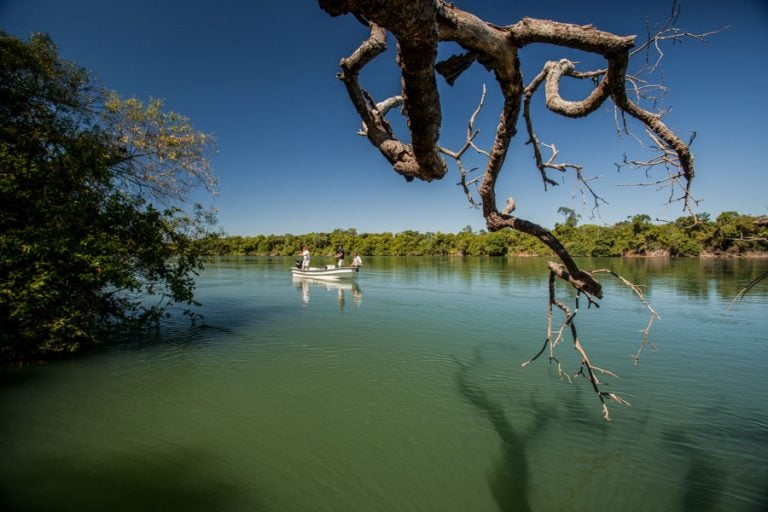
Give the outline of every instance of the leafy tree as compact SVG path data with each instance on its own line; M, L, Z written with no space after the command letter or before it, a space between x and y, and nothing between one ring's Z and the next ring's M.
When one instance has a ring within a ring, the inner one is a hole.
M467 225L456 237L455 247L456 249L456 253L460 255L468 255L471 242L474 236L472 232L471 226Z
M207 159L211 144L210 136L194 131L185 117L162 111L162 102L153 99L146 106L136 99L121 100L116 94L99 90L83 68L59 58L55 45L46 35L34 34L28 43L0 31L0 243L0 361L22 361L76 351L99 342L112 328L139 328L161 320L171 304L193 305L194 274L202 268L200 246L194 243L215 219L198 207L187 214L177 206L198 183L212 190L215 184Z
M737 254L756 251L765 251L768 245L768 230L755 216L743 215L736 212L722 212L717 218L714 224L714 228L705 242L711 251L732 254Z
M440 233L438 232L433 234L428 240L428 244L425 253L430 255L443 256L453 254L455 251L453 247L454 245L455 236L451 234Z
M406 230L395 235L392 246L392 254L400 256L417 255L421 255L419 248L421 235L417 232L412 230Z
M332 232L330 236L330 245L328 248L329 252L335 253L337 247L342 246L350 255L353 245L355 237L356 239L357 234L356 230L352 228L345 230L337 229ZM351 261L351 256L348 260Z
M583 257L639 255L697 256L703 253L711 252L737 255L768 252L768 223L761 218L732 212L725 212L713 223L706 213L699 215L697 223L692 223L691 217L682 217L671 223L654 224L647 214L638 214L612 226L601 226L590 224L574 225L579 216L566 215L566 223L557 223L553 232L572 255ZM403 256L479 256L552 255L552 250L539 240L518 231L508 230L489 232L482 230L474 233L468 225L457 233L421 233L411 230L398 233L357 233L356 229L335 230L331 233L311 233L300 235L260 235L253 237L210 235L199 241L201 251L209 255L291 255L296 253L299 241L308 244L316 255L331 255L337 245L342 244L349 253L357 251L366 256L398 255Z
M567 207L562 206L557 209L558 213L563 215L565 219L565 225L572 227L576 227L578 220L581 216L572 209Z

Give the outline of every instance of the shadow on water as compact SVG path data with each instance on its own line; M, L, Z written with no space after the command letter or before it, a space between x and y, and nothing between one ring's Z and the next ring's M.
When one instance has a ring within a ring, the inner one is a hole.
M670 453L685 463L685 470L682 484L685 490L680 510L693 511L702 511L734 509L734 504L738 504L744 510L768 510L768 482L766 478L765 455L768 449L768 418L760 411L740 410L732 405L731 400L725 398L702 409L702 420L667 429L663 434L662 440ZM749 453L751 457L736 465L732 465L733 453Z
M696 448L689 435L682 429L668 431L663 435L663 439L673 453L681 457L686 461L687 465L683 483L685 491L682 499L681 510L703 512L721 510L720 496L723 492L726 474L704 450Z
M22 511L45 511L54 510L64 512L166 510L202 511L244 509L258 511L268 510L263 504L252 502L234 483L215 478L210 470L210 461L205 455L188 450L181 450L176 452L145 455L141 458L122 455L92 460L66 457L37 460L38 466L21 468L0 468L0 509L7 512Z
M474 385L471 381L471 367L482 362L480 352L476 348L474 361L467 365L455 360L459 370L456 377L458 392L486 418L501 441L502 451L500 458L495 462L492 470L487 477L489 487L500 511L531 511L528 493L529 487L529 467L525 451L529 435L518 432L508 418L501 404L491 399L487 392ZM536 408L532 432L539 432L552 415Z
M762 492L761 496L759 498L759 506L754 510L761 510L763 511L768 510L768 482L766 482L765 487Z
M77 355L83 356L117 348L124 349L141 349L158 345L181 346L191 346L215 340L219 342L234 339L238 333L248 333L262 326L267 326L287 315L286 308L277 306L264 306L256 308L248 305L227 306L227 314L225 318L218 318L214 314L193 322L176 311L171 321L157 326L130 332L116 332L109 335L105 342L95 347L91 352L87 351Z
M40 372L38 371L39 365L30 365L24 366L0 366L0 391L5 387L10 388L14 386L20 386L28 382L32 382L40 376ZM0 399L1 401L4 395L0 395Z

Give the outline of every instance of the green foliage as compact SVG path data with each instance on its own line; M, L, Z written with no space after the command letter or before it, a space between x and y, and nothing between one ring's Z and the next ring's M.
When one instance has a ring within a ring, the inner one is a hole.
M205 156L208 146L207 136L194 132L185 117L161 112L161 104L155 100L146 107L136 100L121 100L114 94L97 91L84 69L60 59L49 37L35 33L28 43L0 32L0 264L0 361L23 361L76 351L97 343L113 328L140 328L161 320L170 304L193 305L194 276L201 268L201 245L194 242L214 219L198 208L190 215L175 207L158 205L181 201L195 180L210 188L214 185Z
M758 217L727 212L718 217L716 222L710 222L708 214L702 214L697 224L689 217L682 217L673 222L654 224L648 215L640 214L612 226L576 225L578 217L572 210L564 211L566 223L556 224L553 233L565 246L573 256L589 257L650 255L695 256L706 253L725 254L768 253L768 227L756 223ZM473 233L469 226L456 233L421 233L410 230L399 233L359 234L354 229L336 230L331 233L311 233L303 235L262 235L251 237L213 235L199 242L200 251L209 255L296 255L301 244L307 244L317 256L331 256L337 244L344 246L348 252L357 251L362 255L373 256L395 255L400 256L479 256L550 255L551 251L537 239L517 231L507 230L491 233L483 231Z
M723 212L717 218L711 231L706 239L706 243L716 251L728 254L735 254L764 251L766 245L765 241L768 237L768 227L764 225L757 225L755 217L740 214L736 212Z
M581 216L574 211L574 210L567 207L562 206L558 208L557 213L564 215L565 221L565 225L572 227L576 227L578 220Z
M213 193L216 186L216 179L211 173L207 155L212 139L210 135L194 131L187 117L176 113L162 111L163 101L153 98L145 105L136 98L122 99L114 92L108 91L103 101L103 109L101 113L101 123L121 158L110 169L114 180L119 180L121 187L160 199L173 201L185 196L197 186L202 186Z

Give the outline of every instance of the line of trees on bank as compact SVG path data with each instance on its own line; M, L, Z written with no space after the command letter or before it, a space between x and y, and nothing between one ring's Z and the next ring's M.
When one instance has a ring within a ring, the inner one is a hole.
M578 225L579 215L569 208L560 208L565 222L556 224L553 232L573 256L671 256L694 257L704 255L718 255L731 256L768 253L768 217L747 215L734 212L722 212L713 222L708 214L702 214L694 226L691 217L682 217L673 222L653 222L649 215L639 214L611 226L588 224ZM245 236L211 235L199 241L203 253L210 255L242 255L283 256L299 254L302 244L308 245L315 255L333 255L337 246L342 246L350 253L356 251L365 256L444 256L449 255L472 256L547 255L552 252L538 240L517 231L507 230L491 233L483 231L475 232L468 226L457 233L424 233L408 230L397 233L358 233L356 229L337 229L330 233L321 233Z

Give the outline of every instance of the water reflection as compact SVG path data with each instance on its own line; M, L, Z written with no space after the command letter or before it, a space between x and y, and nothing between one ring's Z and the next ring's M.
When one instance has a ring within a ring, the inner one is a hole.
M652 293L654 288L660 287L691 298L702 299L716 298L730 301L744 285L768 270L768 258L678 258L660 257L656 258L576 258L577 263L585 270L608 268L632 282L644 286L647 293ZM468 285L483 282L496 282L506 288L522 284L537 284L547 280L547 261L557 259L553 257L368 257L369 269L390 274L397 274L406 279L417 277L439 281L458 280ZM602 275L599 280L606 285L613 285L612 279ZM767 286L753 292L754 295L767 294Z
M647 296L652 296L654 289L662 289L694 299L714 299L731 301L745 285L768 269L768 258L660 258L575 258L580 267L586 270L608 268L632 282L644 286ZM546 282L548 261L555 257L462 257L456 256L434 257L396 257L381 256L366 258L367 273L392 275L409 282L416 277L437 282L459 282L469 285L484 283L498 284L505 288L511 288L518 285L537 285ZM209 260L207 272L214 268L225 269L231 274L236 271L238 278L246 279L256 272L268 272L272 269L293 265L293 257L220 257ZM751 297L765 297L768 293L768 284L751 291ZM600 281L607 286L613 286L617 282L606 276L601 276Z
M302 299L303 305L309 305L311 288L322 289L332 292L336 291L336 298L340 309L344 308L346 304L346 293L350 293L352 297L353 303L357 308L361 305L363 293L361 289L356 281L332 281L315 279L308 277L299 277L293 276L292 281L298 290L301 290Z
M725 259L707 258L591 258L577 261L584 269L608 268L634 283L646 286L646 290L652 293L654 287L663 287L690 298L701 299L715 298L728 301L735 297L742 287L768 269L768 258L731 258ZM604 277L603 282L609 282Z

